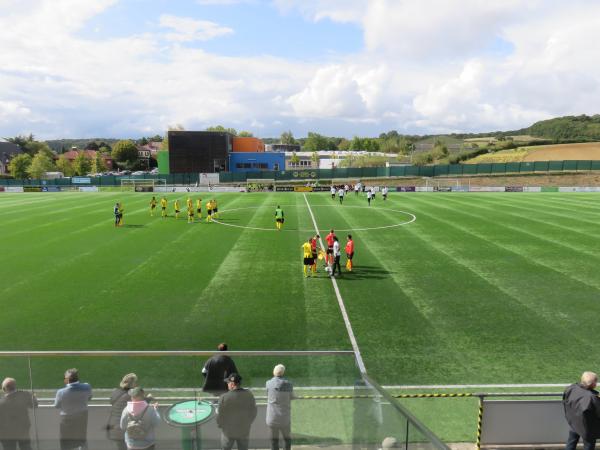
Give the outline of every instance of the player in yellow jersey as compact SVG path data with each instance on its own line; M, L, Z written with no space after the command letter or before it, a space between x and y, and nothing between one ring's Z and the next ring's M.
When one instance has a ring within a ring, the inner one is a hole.
M218 209L217 200L215 199L212 200L213 204L213 216L214 218L218 218Z
M163 218L167 217L167 210L166 212L167 206L167 199L164 197L162 197L160 201L162 212L161 210L161 214Z
M207 215L206 221L207 223L212 221L212 217L213 209L212 211L213 205L212 200L210 200L206 203Z
M150 202L150 209L151 217L155 216L154 215L154 211L157 205L157 201L155 197L156 196L153 196Z
M179 200L177 198L174 203L175 218L177 219L179 218L180 208Z
M194 210L192 202L190 200L187 205L187 209L188 223L193 223L194 221Z
M201 219L202 215L202 199L200 198L199 197L196 201L196 210L198 219Z
M186 205L188 209L189 208L193 206L193 203L190 197L188 197L186 201Z
M312 246L311 244L312 238L309 238L307 242L306 242L301 246L303 254L303 262L304 266L303 267L304 277L312 276L312 272L308 269L313 265L312 250Z

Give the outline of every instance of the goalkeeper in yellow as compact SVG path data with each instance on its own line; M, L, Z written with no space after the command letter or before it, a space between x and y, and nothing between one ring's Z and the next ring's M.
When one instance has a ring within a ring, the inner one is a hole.
M312 238L309 238L307 242L306 242L301 246L303 255L303 267L304 277L312 276L312 272L309 268L313 265L312 246L311 244Z

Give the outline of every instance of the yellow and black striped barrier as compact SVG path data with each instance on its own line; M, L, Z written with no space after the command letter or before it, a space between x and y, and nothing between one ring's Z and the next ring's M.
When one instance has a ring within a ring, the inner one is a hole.
M400 398L404 399L411 398L461 398L476 396L471 393L428 393L426 394L400 394L392 395L393 398ZM307 395L297 396L298 399L316 400L325 399L356 399L373 398L376 396L370 395L315 395L313 396Z

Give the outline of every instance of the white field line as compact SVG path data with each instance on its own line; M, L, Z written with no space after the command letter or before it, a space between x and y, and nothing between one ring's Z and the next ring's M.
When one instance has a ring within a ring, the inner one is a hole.
M366 373L366 369L349 319L346 309L335 278L331 276L331 279L338 302L349 337L355 356L358 367L361 373ZM309 203L305 194L303 194L304 199L311 217L314 227L316 233L319 234L319 229ZM321 248L325 248L322 239L319 237Z

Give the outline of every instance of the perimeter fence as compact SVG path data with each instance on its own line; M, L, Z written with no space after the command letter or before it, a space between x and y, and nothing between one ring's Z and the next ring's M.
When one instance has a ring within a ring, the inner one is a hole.
M546 161L478 164L461 164L417 166L413 165L384 167L317 169L274 171L239 172L222 172L218 174L219 183L245 183L249 180L271 180L286 182L308 180L363 179L393 177L452 177L486 175L527 174L573 172L586 172L600 170L600 161L584 160ZM156 175L147 174L134 176L71 177L47 180L35 179L18 179L0 178L0 186L120 186L122 179L149 180L163 180L168 185L178 185L191 186L199 183L200 173L182 173L180 174Z
M19 389L37 397L40 406L31 410L27 421L31 424L27 435L36 450L60 449L60 429L61 417L54 405L56 391L63 386L63 374L67 368L77 367L81 381L91 383L93 396L88 409L87 440L88 448L96 450L114 449L117 442L110 439L107 429L112 412L109 400L124 374L137 373L139 383L158 405L161 420L155 431L157 448L179 450L221 448L220 433L216 420L218 398L203 391L201 370L206 359L216 353L211 351L127 351L0 352L0 364L4 375L15 378ZM352 351L231 351L218 353L232 356L242 378L242 385L249 388L256 399L258 414L251 427L250 448L271 448L270 431L266 424L267 400L265 386L276 364L283 363L286 367L285 377L294 384L295 398L292 402L292 445L341 449L379 449L385 438L395 439L398 448L426 450L449 450L444 444L388 392L358 368ZM28 428L25 422L14 428Z

